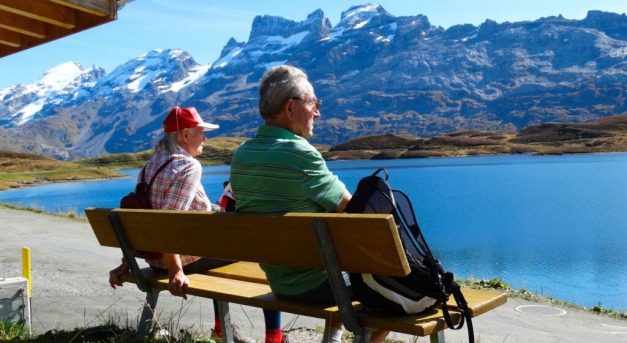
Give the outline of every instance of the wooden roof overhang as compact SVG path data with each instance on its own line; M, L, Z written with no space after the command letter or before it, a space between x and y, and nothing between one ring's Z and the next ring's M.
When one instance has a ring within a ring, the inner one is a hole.
M117 19L117 10L129 1L119 0L0 0L0 58L88 29L113 21Z

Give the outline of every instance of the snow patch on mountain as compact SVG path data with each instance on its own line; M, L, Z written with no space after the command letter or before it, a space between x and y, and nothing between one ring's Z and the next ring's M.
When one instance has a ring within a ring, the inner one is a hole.
M80 90L90 78L90 75L95 69L85 69L79 64L75 62L66 62L50 69L35 83L23 86L21 92L24 96L28 95L32 99L18 111L9 115L15 126L20 126L32 120L45 106L58 105L69 99L75 98L86 93Z
M211 67L211 69L214 69L223 68L226 66L244 50L240 47L236 47L231 50L224 56L217 60Z
M354 29L356 30L361 28L368 24L371 19L379 15L380 5L373 5L369 4L362 6L356 6L351 8L347 11L343 12L341 18L340 22L337 26L342 27L349 29Z
M182 89L194 83L199 79L205 75L210 69L212 65L202 65L195 67L191 68L189 73L187 77L177 82L171 83L170 87L166 87L162 92L172 91L174 92L178 92Z
M290 36L286 38L278 36L268 37L266 38L267 44L279 48L272 51L275 53L280 53L286 50L295 46L299 45L303 40L310 32L309 31L305 31Z

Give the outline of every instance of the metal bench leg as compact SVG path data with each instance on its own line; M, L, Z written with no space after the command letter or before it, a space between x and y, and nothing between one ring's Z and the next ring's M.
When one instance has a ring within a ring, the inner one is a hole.
M361 335L355 334L354 336L353 343L368 343L367 338L366 339L365 335Z
M430 338L430 343L445 343L445 336L444 331L439 331L435 333L433 333L429 336Z
M346 329L352 332L356 336L364 336L364 329L359 323L355 310L352 305L351 299L338 263L332 241L325 222L322 220L314 220L312 224L313 233L321 256L336 303L339 308L341 318Z
M229 304L228 302L221 301L217 301L218 305L218 311L220 323L222 330L223 337L226 343L233 343L234 341L233 329L231 323Z
M141 335L145 335L148 333L154 314L159 295L159 291L150 291L146 293L146 303L143 309L140 319L138 327L138 333Z

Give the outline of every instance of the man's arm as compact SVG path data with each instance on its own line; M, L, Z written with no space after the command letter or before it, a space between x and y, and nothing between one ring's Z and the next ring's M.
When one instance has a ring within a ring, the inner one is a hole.
M340 202L336 208L334 210L336 213L340 213L344 212L345 209L352 196L346 189L342 196L342 198Z

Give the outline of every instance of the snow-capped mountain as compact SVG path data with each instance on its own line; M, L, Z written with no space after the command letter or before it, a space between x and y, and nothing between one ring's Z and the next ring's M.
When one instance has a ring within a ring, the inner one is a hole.
M67 159L111 153L138 151L150 148L160 136L163 117L173 105L196 106L204 118L219 123L221 127L210 135L251 136L261 122L257 111L258 81L269 67L284 63L299 66L307 72L319 98L323 100L322 117L316 126L314 142L334 144L366 134L401 133L429 136L462 128L489 129L514 129L545 122L583 122L610 115L627 113L627 19L625 15L592 11L582 20L569 20L560 16L515 23L498 23L488 20L479 26L459 25L446 29L433 26L424 15L395 17L377 5L354 6L342 13L340 22L334 27L319 9L300 22L273 16L256 16L247 42L228 41L217 61L210 65L198 65L187 52L179 50L152 50L119 66L109 73L98 67L86 69L70 61L50 70L35 84L14 86L0 90L0 149L22 150Z
M86 69L74 62L66 62L47 71L40 80L33 84L24 86L20 84L15 86L0 90L0 99L11 100L7 107L9 116L4 115L0 117L0 125L5 128L18 127L33 120L46 115L44 110L61 105L66 102L82 98L89 95L84 90L105 73L101 68Z
M118 92L128 92L135 93L143 91L148 84L158 92L163 93L170 91L177 92L186 86L195 82L205 74L210 66L202 66L197 64L189 54L181 50L170 50L166 51L161 49L148 52L118 67L99 81L95 90L95 95L105 95Z

